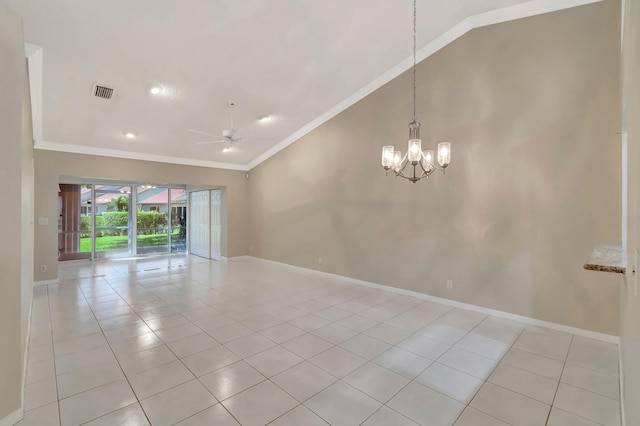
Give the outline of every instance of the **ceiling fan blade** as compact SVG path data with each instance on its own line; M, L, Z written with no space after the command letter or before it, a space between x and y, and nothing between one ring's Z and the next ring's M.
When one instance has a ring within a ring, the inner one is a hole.
M245 139L236 139L233 141L238 141L242 140L243 143L251 144L254 143L267 142L271 142L277 140L274 138L249 138Z
M212 137L219 139L226 139L222 136L216 135L209 133L201 131L195 130L191 130L187 130L192 133L204 135Z
M196 142L195 144L199 145L206 144L227 143L227 140L215 140L217 141L212 141Z

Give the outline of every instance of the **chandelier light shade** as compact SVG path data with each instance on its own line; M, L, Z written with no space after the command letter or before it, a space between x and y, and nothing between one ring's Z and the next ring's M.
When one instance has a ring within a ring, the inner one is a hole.
M382 152L382 165L386 170L390 169L393 164L394 158L394 147L392 146L384 146Z
M448 142L442 142L438 144L438 162L440 166L444 168L448 166L451 160L451 144Z
M416 0L413 0L413 7L413 115L413 119L409 126L409 136L407 148L407 153L403 156L401 151L396 151L394 146L389 145L382 148L382 166L387 173L391 170L396 177L400 177L415 183L423 178L427 178L437 170L444 172L451 161L451 146L450 142L442 142L438 144L437 159L434 155L434 150L422 150L422 142L420 138L420 124L417 120L416 111ZM407 169L409 165L411 168Z

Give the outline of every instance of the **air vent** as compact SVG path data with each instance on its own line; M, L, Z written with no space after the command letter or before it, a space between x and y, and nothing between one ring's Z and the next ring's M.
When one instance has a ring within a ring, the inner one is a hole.
M95 84L93 90L93 96L100 98L107 99L111 99L113 95L114 90L111 88L104 86L99 85Z

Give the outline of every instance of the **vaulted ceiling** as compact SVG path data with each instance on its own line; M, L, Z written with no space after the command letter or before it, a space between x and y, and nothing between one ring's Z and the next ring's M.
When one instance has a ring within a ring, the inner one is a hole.
M117 156L246 169L259 162L407 69L411 65L412 31L412 0L91 0L0 0L23 16L26 42L42 48L42 74L30 77L42 80L41 107L36 99L34 109L42 108L42 130L35 147ZM591 2L570 0L417 0L418 54L423 58L474 27ZM221 152L225 144L197 144L213 139L189 129L219 135L230 126L228 99L234 100L234 126L242 140L228 152ZM94 83L115 89L110 101L92 96ZM148 91L154 84L163 87L163 93L154 96ZM271 121L259 123L258 118L269 115ZM131 139L124 137L127 131L136 135Z

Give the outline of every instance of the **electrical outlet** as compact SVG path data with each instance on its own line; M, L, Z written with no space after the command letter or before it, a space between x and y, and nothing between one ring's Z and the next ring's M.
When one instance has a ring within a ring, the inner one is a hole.
M322 264L323 260L323 259L322 257L318 257L318 264Z
M48 225L48 218L39 218L38 221L39 225Z
M453 281L451 280L447 280L446 283L446 288L450 290L454 289L453 288Z
M47 265L41 265L40 268L40 272L47 272Z
M250 245L249 250L251 252L253 252L253 247L254 246Z

